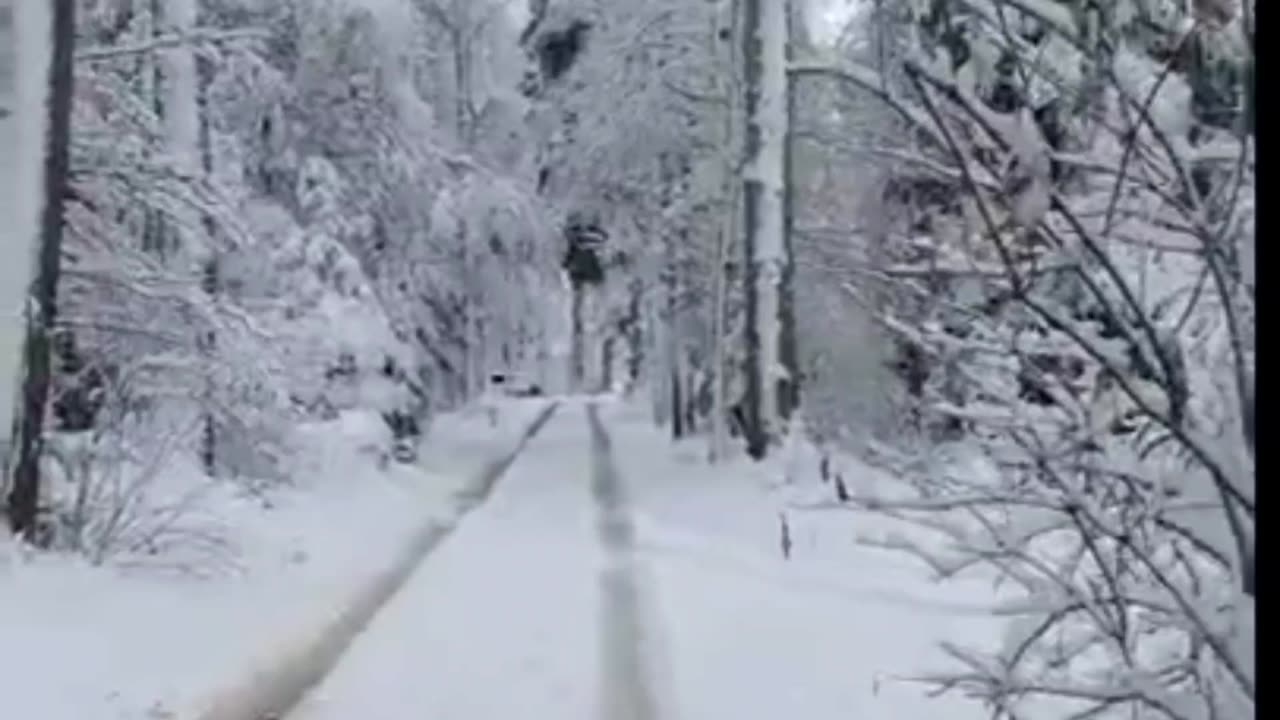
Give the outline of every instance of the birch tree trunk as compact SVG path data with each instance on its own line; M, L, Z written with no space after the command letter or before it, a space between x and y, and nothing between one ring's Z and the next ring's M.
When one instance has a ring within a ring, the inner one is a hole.
M776 443L783 426L777 385L788 380L781 361L783 313L782 286L787 250L784 194L786 185L786 146L788 131L787 29L790 3L785 0L744 0L742 32L746 115L743 180L744 259L747 267L746 390L745 404L747 452L758 460L767 454L769 446Z
M200 120L197 102L198 82L194 52L188 44L180 44L164 52L165 88L164 119L169 149L182 171L195 175L200 172L199 144ZM165 33L187 34L194 28L197 14L196 0L168 0L165 4Z
M728 439L727 424L728 407L726 402L727 380L726 324L728 285L726 276L733 240L737 232L738 194L734 168L739 152L737 145L737 115L739 107L736 43L724 43L723 65L728 71L725 77L720 78L726 103L722 141L722 161L723 185L721 191L724 208L716 244L711 310L712 386L711 429L709 438L708 461L714 463L725 457ZM739 33L740 17L739 8L740 0L731 0L728 16L713 24L710 42L719 48L720 24L725 23L730 29L731 37Z
M23 65L26 72L20 74L17 69L26 54L22 46L31 36L18 27L25 19L13 0L0 0L0 147L5 148L5 162L0 162L0 216L10 220L0 225L0 249L4 262L0 262L0 488L7 487L8 453L17 395L25 326L19 310L23 305L34 267L33 259L38 238L36 226L38 214L35 210L42 159L38 143L23 142L29 127L35 127L37 136L43 136L44 113L27 113L25 107L42 107L46 83L39 79L41 101L30 104L24 97L33 68ZM45 48L41 58L47 63L48 53ZM45 44L44 33L40 31L41 45Z
M201 109L202 83L194 51L189 45L183 44L167 51L164 57L165 85L164 118L169 150L178 168L193 178L211 172L212 157L211 138ZM216 288L216 258L213 252L213 219L186 208L180 226L171 229L180 257L196 267L204 293L212 295ZM169 0L165 7L166 33L189 34L196 26L199 12L198 0ZM211 476L216 472L216 421L207 408L203 413L199 455L204 471ZM196 345L207 364L213 354L216 338L211 331L195 337ZM206 379L204 391L205 408L211 406L214 390L211 380ZM198 227L204 228L203 238L193 231Z
M43 430L51 382L51 337L57 318L57 289L60 272L63 200L69 173L70 118L73 87L73 56L75 33L75 0L50 0L47 8L53 14L46 32L51 33L47 65L46 122L43 135L42 205L38 259L26 309L26 331L23 346L21 399L14 425L13 470L7 500L7 510L10 526L15 535L38 542L43 539L36 534L41 484L39 461L42 450ZM37 3L23 3L22 11L38 12Z

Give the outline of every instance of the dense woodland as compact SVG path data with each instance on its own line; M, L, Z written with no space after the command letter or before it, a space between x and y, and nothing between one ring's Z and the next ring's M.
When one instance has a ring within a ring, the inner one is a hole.
M7 514L14 532L40 546L98 556L135 552L121 518L148 503L146 478L177 456L195 458L210 478L264 488L284 481L292 427L356 407L377 409L399 437L428 433L432 416L475 400L494 368L525 374L551 393L613 391L644 399L677 441L705 443L709 463L740 453L766 459L803 440L829 452L855 453L901 475L909 492L867 498L840 484L831 500L919 521L949 539L947 552L886 540L948 575L983 564L1020 592L999 610L1012 625L1002 652L991 655L952 646L956 671L928 681L986 702L1002 718L1030 697L1071 708L1056 717L1247 718L1255 709L1255 50L1252 0L868 0L828 42L820 5L800 0L415 0L367 7L342 0L49 0L47 70L35 81L47 94L42 170L17 177L41 190L8 477Z

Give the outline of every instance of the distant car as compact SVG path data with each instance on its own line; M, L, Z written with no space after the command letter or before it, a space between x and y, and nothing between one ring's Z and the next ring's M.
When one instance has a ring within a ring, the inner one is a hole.
M394 441L392 451L392 457L399 463L404 464L408 464L416 462L418 458L417 446L413 438L401 438Z
M500 372L495 372L490 374L489 381L490 391L495 394L517 398L542 396L541 387L516 373Z

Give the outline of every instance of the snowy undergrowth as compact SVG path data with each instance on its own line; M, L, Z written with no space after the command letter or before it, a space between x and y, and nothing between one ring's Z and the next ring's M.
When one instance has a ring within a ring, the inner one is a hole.
M667 644L671 646L678 701L689 717L890 717L900 720L935 717L940 711L953 718L985 717L982 707L956 699L928 699L925 688L904 679L946 666L938 644L944 640L988 648L999 640L1000 624L985 611L998 597L989 580L975 577L937 584L924 565L906 557L861 545L859 539L913 531L880 517L833 507L835 485L819 480L819 454L808 446L761 464L743 458L713 467L704 463L705 447L701 439L673 446L661 431L651 429L646 409L616 403L607 409L618 464L635 499L639 547L652 567ZM895 480L847 456L833 464L852 490L891 487ZM783 516L786 520L789 558L783 559Z
M452 517L454 496L484 464L511 448L542 405L516 402L504 409L499 427L490 427L485 416L466 412L439 418L422 449L419 468L391 463L379 470L377 448L385 447L385 426L375 413L347 413L335 421L304 426L298 432L299 453L292 486L252 495L213 485L200 499L198 518L218 524L225 537L236 539L216 573L174 574L163 556L145 565L108 563L98 567L68 555L31 555L5 541L0 546L0 637L30 651L0 659L0 676L27 679L6 689L6 704L20 714L50 720L180 717L241 676L246 668L268 663L279 648L323 625L349 596L400 554L402 544L431 517Z

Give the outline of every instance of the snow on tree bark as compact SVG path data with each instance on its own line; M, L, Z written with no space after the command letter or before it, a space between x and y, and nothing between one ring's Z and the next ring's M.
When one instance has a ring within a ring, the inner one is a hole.
M167 147L178 170L189 177L202 177L211 170L211 162L207 122L202 110L202 80L195 52L190 45L180 45L164 53L165 98L163 118L166 130ZM201 279L202 290L212 297L217 286L216 254L213 235L215 222L193 208L182 208L179 226L171 228L177 256L190 263ZM200 13L199 0L171 0L165 5L166 32L188 36L196 27ZM205 472L211 476L216 472L216 421L206 409L203 413L199 455ZM200 327L194 343L208 363L215 349L216 333ZM201 403L207 406L215 401L213 383L206 378Z
M789 3L764 0L744 0L743 26L746 129L743 172L744 246L747 266L748 324L746 333L747 375L746 411L748 416L747 447L749 454L758 459L764 456L783 430L778 384L790 381L782 364L782 286L787 247L784 197L786 186L786 145L788 134L787 36Z
M7 487L11 423L15 413L24 331L22 309L33 269L34 248L38 245L37 211L42 163L41 142L26 141L27 136L43 137L45 84L43 78L33 83L40 73L31 71L31 58L38 58L40 65L47 63L48 54L43 7L36 7L36 12L25 12L12 0L0 0L0 111L0 146L11 149L0 158L0 217L10 218L9 222L0 224L0 249L5 261L0 264L0 488ZM26 73L18 73L19 64L29 69ZM35 30L24 30L18 26L24 25ZM40 15L32 23L30 15Z
M73 84L73 55L75 35L75 0L53 0L48 34L50 38L47 74L47 122L43 140L44 156L38 261L27 308L27 325L23 348L22 394L14 429L13 470L7 500L8 519L14 534L35 542L42 540L37 531L41 490L40 459L43 448L44 423L51 384L51 336L57 320L57 288L61 268L63 199L69 177L70 125Z

